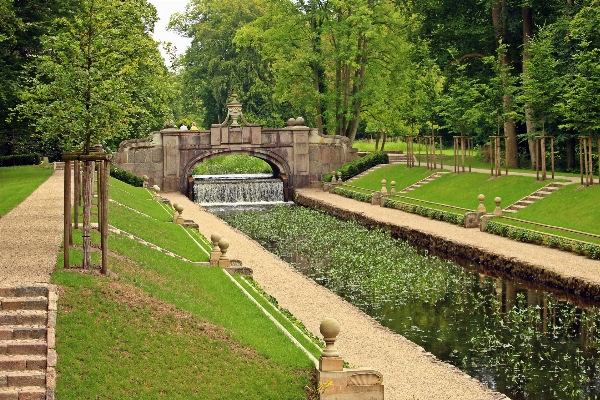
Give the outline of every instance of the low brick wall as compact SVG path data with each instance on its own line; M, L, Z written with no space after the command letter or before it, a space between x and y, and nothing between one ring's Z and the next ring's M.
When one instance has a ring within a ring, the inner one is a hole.
M380 229L391 232L392 237L408 241L412 245L427 249L433 253L446 255L451 258L456 257L469 260L474 264L479 264L489 269L507 273L523 279L545 284L551 287L565 290L583 296L600 299L600 286L578 278L566 277L546 269L541 266L509 258L480 249L466 244L425 233L418 230L378 221L361 214L357 214L305 196L299 193L295 199L296 204L323 211L342 220L353 220L370 229Z

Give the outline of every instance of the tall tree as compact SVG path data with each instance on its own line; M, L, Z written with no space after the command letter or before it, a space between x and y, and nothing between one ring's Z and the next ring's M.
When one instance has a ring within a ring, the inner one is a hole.
M59 18L54 21L54 30L41 41L45 50L37 59L34 67L35 75L31 80L31 87L22 93L22 102L16 108L20 116L35 120L35 128L42 138L57 139L62 149L67 151L81 148L88 154L91 143L111 141L117 144L122 138L139 137L160 126L168 114L169 78L156 44L150 35L156 16L155 8L144 0L85 0L78 3L69 16Z

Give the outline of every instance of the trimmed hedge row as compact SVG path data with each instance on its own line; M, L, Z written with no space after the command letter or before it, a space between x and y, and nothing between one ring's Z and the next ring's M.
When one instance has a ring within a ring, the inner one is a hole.
M41 159L39 154L35 153L30 154L24 154L5 156L0 156L0 167L7 166L34 165L38 165Z
M385 207L397 209L407 212L424 216L433 219L447 222L455 224L455 225L464 226L464 215L454 213L407 203L390 199L386 199L384 203Z
M369 194L362 193L344 188L345 187L342 187L338 186L334 188L333 193L336 194L349 198L350 198L363 202L367 203L371 203L371 195Z
M389 164L389 159L388 154L384 152L374 152L362 157L361 157L346 164L339 168L337 172L341 172L343 181L345 181L379 164ZM326 182L331 182L332 178L332 174L327 174L322 178Z
M531 230L524 228L512 226L492 221L487 221L487 232L512 239L516 241L535 244L567 251L586 256L592 259L600 259L600 245L578 241L576 240Z
M464 226L464 215L454 213L402 202L400 201L390 199L386 199L384 203L384 207L398 209L407 212L424 216L432 219L449 222L460 226ZM363 202L367 203L371 203L371 195L354 191L343 187L338 186L334 188L333 193L336 194Z
M143 187L143 179L129 172L124 170L117 167L111 166L110 169L110 176L116 179L131 185L135 187Z

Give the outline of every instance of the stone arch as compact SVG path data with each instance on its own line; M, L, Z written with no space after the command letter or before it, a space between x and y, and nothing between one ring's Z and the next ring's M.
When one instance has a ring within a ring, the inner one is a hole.
M181 192L187 195L192 199L190 175L195 166L202 162L216 157L234 155L247 155L259 158L268 163L272 168L274 176L282 180L284 188L284 201L290 201L292 197L293 183L291 180L292 175L292 171L288 162L278 154L269 150L263 149L242 149L238 150L224 149L215 149L206 151L197 155L188 161L181 172Z

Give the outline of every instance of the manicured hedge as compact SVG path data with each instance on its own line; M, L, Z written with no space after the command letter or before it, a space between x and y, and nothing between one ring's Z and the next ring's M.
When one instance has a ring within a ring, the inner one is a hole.
M111 166L110 169L110 176L121 181L129 184L136 187L143 187L143 179L131 173L117 167Z
M344 165L335 172L341 172L343 181L345 181L363 172L376 165L389 163L389 158L387 153L383 152L374 152L352 161ZM331 182L332 178L332 174L327 174L322 178L326 182Z
M36 153L30 154L24 154L5 156L0 156L0 167L5 166L9 166L32 165L36 165L40 163L40 155Z
M386 199L384 205L386 207L398 209L403 211L428 217L432 219L443 221L455 224L460 226L464 226L464 215L431 208L421 206L402 202L396 200Z
M492 221L488 221L486 225L486 231L490 233L509 238L516 241L535 244L553 248L557 248L564 251L568 251L583 255L593 259L600 259L600 246L595 244L582 242L580 241L545 233L535 231L524 228L512 226Z
M348 188L341 187L337 186L339 187L334 188L333 193L336 194L346 197L354 199L362 202L371 203L372 197L370 194L367 194L347 189Z

